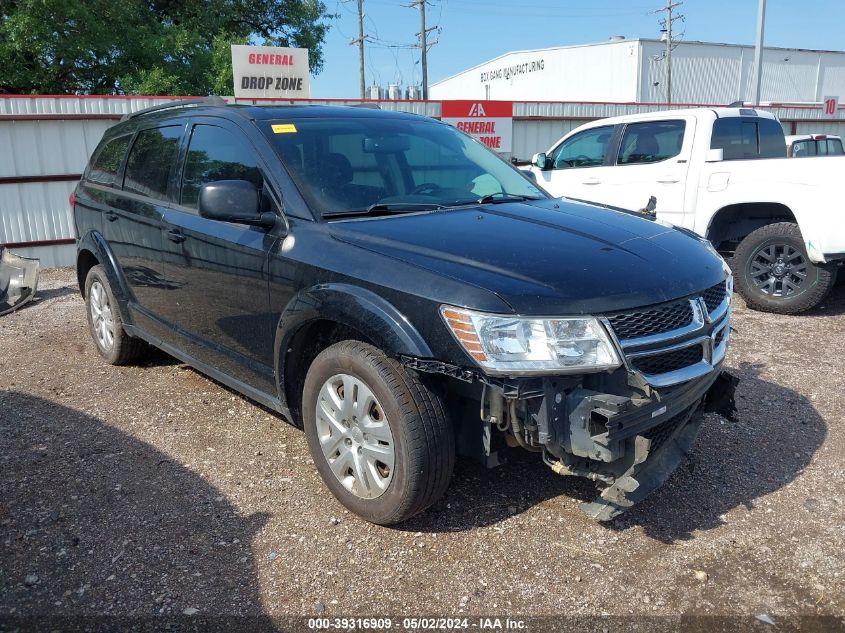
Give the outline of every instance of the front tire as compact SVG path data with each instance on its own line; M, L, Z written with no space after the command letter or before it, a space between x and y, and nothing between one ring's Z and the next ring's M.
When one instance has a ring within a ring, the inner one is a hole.
M808 310L821 302L835 283L835 275L829 268L814 264L809 258L798 226L794 223L782 222L764 226L752 232L741 242L736 250L733 261L736 288L750 308L762 311L784 314L795 314Z
M303 391L303 423L310 451L318 471L327 487L344 506L367 521L383 525L399 523L423 511L440 498L448 487L454 464L455 453L453 432L440 397L426 386L417 376L373 346L358 341L348 340L333 345L319 354L308 370Z
M123 319L102 265L96 265L90 269L85 284L85 302L90 334L101 357L111 365L124 365L139 359L149 349L143 340L129 336L123 328Z

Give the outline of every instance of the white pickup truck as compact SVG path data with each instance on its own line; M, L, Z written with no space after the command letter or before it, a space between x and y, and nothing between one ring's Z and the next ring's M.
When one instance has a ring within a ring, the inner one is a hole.
M537 183L552 194L626 209L655 211L658 218L705 236L722 254L732 257L736 288L752 308L773 312L796 313L817 305L834 285L838 269L845 261L845 205L840 177L845 171L845 157L814 157L799 161L787 159L783 129L774 115L750 108L701 108L657 112L598 120L578 128L560 139L548 152L536 154L528 170Z

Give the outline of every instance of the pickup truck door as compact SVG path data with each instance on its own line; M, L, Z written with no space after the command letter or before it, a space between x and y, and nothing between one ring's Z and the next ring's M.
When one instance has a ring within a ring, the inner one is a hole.
M608 162L612 157L611 150L618 126L608 125L588 129L567 138L551 151L547 158L547 168L543 170L534 167L530 170L535 174L537 183L554 196L560 196L596 202L603 202L602 188L610 167Z
M695 128L695 119L691 117L681 117L674 119L634 122L624 125L614 159L614 166L604 170L600 202L631 210L643 209L653 195L656 199L656 211L662 219L677 225L684 225L685 198L687 191L687 173L689 168Z

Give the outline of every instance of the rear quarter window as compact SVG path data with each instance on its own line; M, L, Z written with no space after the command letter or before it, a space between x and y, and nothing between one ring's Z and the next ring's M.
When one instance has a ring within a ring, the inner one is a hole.
M110 186L115 184L119 170L124 158L131 139L131 134L117 137L105 142L95 155L87 174L87 179L96 183Z
M169 178L176 159L179 141L182 133L182 126L168 126L143 130L138 133L128 156L124 179L124 190L159 199L166 199Z
M721 117L714 122L711 140L711 149L723 149L724 160L739 160L765 158L781 158L786 157L786 147L783 129L778 121L771 119L748 117Z

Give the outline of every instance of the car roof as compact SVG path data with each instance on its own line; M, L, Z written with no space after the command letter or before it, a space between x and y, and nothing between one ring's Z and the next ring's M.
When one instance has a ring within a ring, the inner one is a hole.
M748 107L701 107L699 108L671 109L618 116L591 121L588 127L593 127L597 125L612 125L633 122L670 119L678 117L692 116L698 118L726 118L748 116L777 120L775 116L768 112Z
M840 136L828 134L820 133L816 134L786 135L785 138L787 142L791 143L791 142L807 140L823 140L828 139L841 140ZM818 139L815 137L824 137Z
M188 101L170 105L165 103L147 112L143 111L127 115L125 121L146 122L186 116L205 115L222 116L226 118L244 118L252 120L273 120L277 119L292 120L311 118L371 118L418 119L420 115L404 112L382 110L378 107L338 105L264 105L232 104L207 104L200 101L195 104Z

